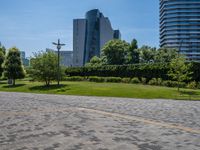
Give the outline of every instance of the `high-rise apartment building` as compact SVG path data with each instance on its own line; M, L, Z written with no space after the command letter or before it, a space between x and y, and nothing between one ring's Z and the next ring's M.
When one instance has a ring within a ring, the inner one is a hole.
M109 40L116 39L120 39L121 35L119 30L113 30L113 29L110 22L108 18L103 16L103 14L97 9L93 9L95 10L88 11L86 14L86 18L84 19L75 19L73 23L73 49L74 53L73 58L73 65L76 66L82 66L86 63L90 61L90 59L94 56L100 56L100 52L103 47Z
M162 47L166 47L177 48L177 50L181 53L186 55L188 60L196 61L200 61L200 0L160 0L160 46Z
M25 51L20 51L20 55L22 62L24 66L29 66L30 64L29 65L30 61L27 57L26 59L26 55Z

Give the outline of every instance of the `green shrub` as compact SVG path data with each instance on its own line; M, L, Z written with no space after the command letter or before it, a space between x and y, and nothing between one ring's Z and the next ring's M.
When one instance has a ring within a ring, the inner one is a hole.
M198 88L197 87L197 83L194 81L189 83L188 82L187 88L194 89Z
M178 87L178 82L176 81L166 80L168 81L163 81L162 84L163 86L172 87ZM182 82L180 82L179 85L180 88L182 88L186 87L186 83Z
M117 83L122 82L122 78L118 77L107 77L106 80L106 82L110 82Z
M159 78L158 77L157 82L158 85L162 85L162 81L163 82L161 78Z
M64 80L67 81L84 81L86 79L84 77L78 76L74 76L70 77L65 77Z
M141 83L139 79L136 77L134 77L131 81L131 83L136 84Z
M131 79L129 78L123 78L122 81L124 83L130 83Z
M81 67L70 67L65 70L66 75L71 76L88 76L115 77L127 78L138 77L143 77L148 79L146 80L149 80L153 78L161 78L165 80L168 80L169 78L167 74L169 70L169 65L167 64L162 64L141 64L123 65L105 65L94 67L87 67L89 66Z
M197 83L197 88L200 89L200 82Z
M172 81L168 80L164 81L163 81L162 85L168 87L176 87L178 85L176 84ZM177 82L176 81L176 83L177 83Z
M161 78L155 79L157 78L155 78L151 79L148 83L150 85L159 85L157 86L162 85L162 79Z
M151 79L148 83L150 85L158 85L157 79L155 78Z
M68 67L65 71L66 75L71 76L83 76L85 77L90 76L109 77L119 77L124 78L143 77L147 79L147 81L151 80L153 78L160 78L163 80L172 80L172 78L168 76L169 69L169 64L167 63L153 63L149 64L141 64L121 65L105 65L94 67ZM199 77L200 71L200 66L199 68L200 63L194 63L193 61L191 68L191 69L193 72L192 76L191 74L192 79L190 80L193 80L197 82L200 82L200 75Z
M144 84L148 83L147 82L147 79L142 77L141 79L141 83Z
M93 82L104 82L105 80L106 79L102 77L92 76L93 77L89 77L88 80L88 81Z

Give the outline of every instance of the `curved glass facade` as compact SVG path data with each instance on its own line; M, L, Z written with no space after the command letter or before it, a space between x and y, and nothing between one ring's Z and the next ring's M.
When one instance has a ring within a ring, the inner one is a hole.
M188 59L189 60L200 61L200 0L160 0L160 46L163 47L169 47L176 48L181 51L179 52L186 55Z
M74 50L73 57L73 65L76 66L82 66L89 62L93 56L100 56L100 52L104 45L109 41L113 39L120 39L121 35L119 30L113 30L109 18L105 17L104 16L98 9L94 9L87 12L85 18L83 19L74 19L73 26L73 52Z
M103 17L102 13L98 12L100 11L96 9L89 11L86 14L87 25L86 26L86 32L85 55L85 59L84 61L85 63L90 61L90 59L94 56L99 56L100 52L100 44L99 46L100 41L99 36L100 38L99 27L99 18Z

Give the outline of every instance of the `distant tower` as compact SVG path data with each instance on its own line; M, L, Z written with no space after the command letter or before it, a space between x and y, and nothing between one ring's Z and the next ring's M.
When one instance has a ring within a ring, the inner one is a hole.
M181 51L179 52L186 55L188 60L199 61L200 61L200 0L160 0L160 46L163 47L167 47L176 48Z
M73 30L73 44L74 56L73 60L74 66L81 66L85 65L85 63L89 62L92 57L95 56L100 56L100 52L103 47L109 40L116 39L120 39L121 35L119 30L113 30L110 22L108 18L103 16L103 14L97 9L93 9L95 10L91 10L86 13L86 18L84 19L75 19L74 21Z

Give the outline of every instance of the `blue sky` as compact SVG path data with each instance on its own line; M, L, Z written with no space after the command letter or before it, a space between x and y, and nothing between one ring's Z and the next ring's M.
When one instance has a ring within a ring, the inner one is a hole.
M135 37L138 41L140 46L142 45L159 46L159 0L0 0L0 42L8 48L14 46L18 47L21 51L26 51L27 56L31 56L33 52L44 50L47 48L54 48L54 46L50 43L60 38L62 42L67 45L62 50L72 50L73 36L73 19L78 18L84 18L86 11L91 9L98 8L104 15L109 18L114 29L120 29L123 39L129 42Z

